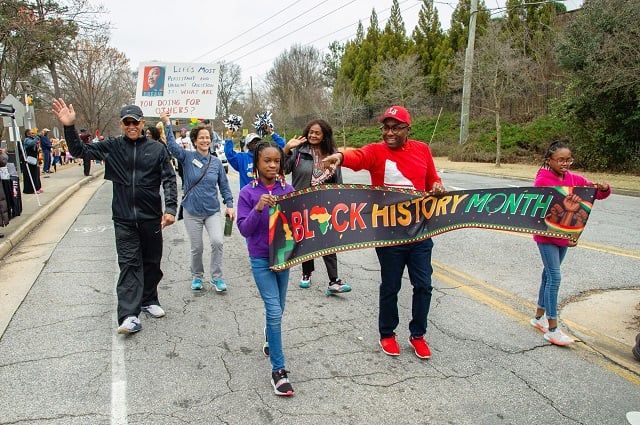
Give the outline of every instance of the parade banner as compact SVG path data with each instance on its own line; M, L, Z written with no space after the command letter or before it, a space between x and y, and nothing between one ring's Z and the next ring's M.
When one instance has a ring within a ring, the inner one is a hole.
M139 106L146 117L159 117L161 113L166 112L173 118L215 118L219 77L220 77L219 64L193 63L169 63L152 62L139 64L135 104Z
M584 229L595 198L596 189L592 187L528 187L480 189L448 192L437 196L415 190L361 185L322 185L280 196L276 206L270 209L269 233L270 265L274 270L282 270L313 258L340 251L405 244L420 241L442 233L463 228L483 228L526 233L568 239L575 244ZM571 193L578 195L582 202L573 202L566 198Z

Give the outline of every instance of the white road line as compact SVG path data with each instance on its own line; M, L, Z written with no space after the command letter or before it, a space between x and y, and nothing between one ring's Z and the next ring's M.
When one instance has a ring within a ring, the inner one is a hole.
M127 387L125 359L124 354L125 348L123 340L113 329L112 344L112 376L111 399L111 425L127 425L127 404L126 391ZM117 305L113 317L114 319L112 323L117 323ZM114 294L116 286L114 284Z
M466 190L466 188L454 186L448 185L448 187L454 190Z

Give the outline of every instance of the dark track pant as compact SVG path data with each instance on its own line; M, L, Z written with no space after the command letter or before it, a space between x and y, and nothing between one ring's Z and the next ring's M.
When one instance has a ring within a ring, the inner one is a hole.
M91 161L91 156L87 155L84 155L83 158L83 169L85 177L90 175Z
M126 317L131 315L138 316L141 311L141 306L156 304L159 305L157 286L163 275L160 267L162 255L163 243L160 218L155 220L135 222L114 220L115 237L120 273L117 285L118 309L118 323L121 324Z

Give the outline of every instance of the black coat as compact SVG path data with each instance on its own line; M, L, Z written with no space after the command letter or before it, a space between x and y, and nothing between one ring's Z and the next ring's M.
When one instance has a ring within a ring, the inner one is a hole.
M176 216L177 204L177 191L176 176L170 161L170 156L166 148L162 143L142 137L136 140L131 140L123 136L89 144L82 143L74 126L65 126L64 131L69 150L74 157L83 157L91 159L105 161L105 179L112 181L113 185L112 214L114 219L130 221L142 221L160 218L163 213L159 186L163 187L165 199L165 212Z

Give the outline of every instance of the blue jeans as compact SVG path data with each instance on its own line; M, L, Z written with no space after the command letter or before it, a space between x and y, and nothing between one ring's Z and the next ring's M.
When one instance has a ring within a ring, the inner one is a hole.
M272 366L272 371L276 371L285 368L285 360L282 347L281 328L281 323L284 310L288 284L289 274L289 270L285 270L280 272L275 272L269 269L269 263L268 258L258 257L250 257L250 260L253 276L265 306L266 326L266 336L269 343L269 355Z
M44 150L43 148L43 171L47 173L50 171L51 159L51 151L49 150Z
M432 293L432 287L431 276L433 271L431 263L431 255L434 242L430 239L423 241L404 245L376 248L376 250L381 268L381 280L379 298L379 330L381 338L393 336L399 321L397 302L397 295L400 290L405 266L407 266L410 280L413 287L412 306L412 319L409 325L410 336L419 337L426 333L427 321Z
M543 243L537 243L544 267L542 274L538 298L538 307L545 310L547 318L552 319L557 319L557 301L560 283L561 283L561 275L560 266L567 252L567 247L558 246L553 244Z

